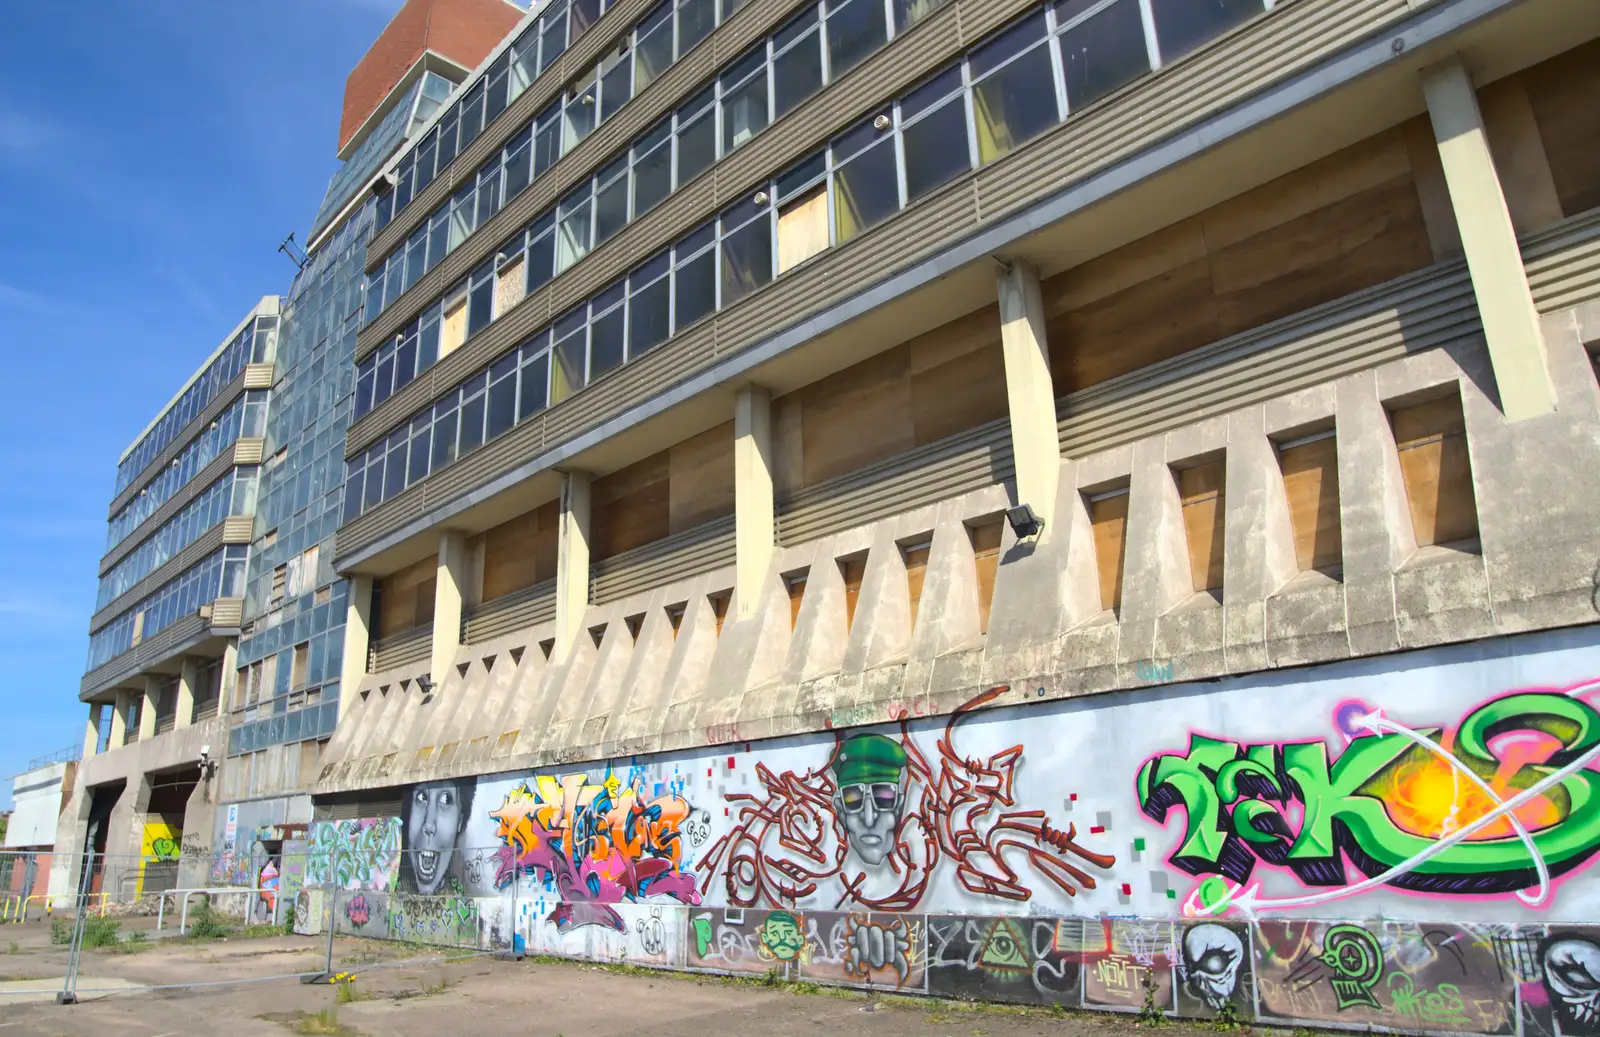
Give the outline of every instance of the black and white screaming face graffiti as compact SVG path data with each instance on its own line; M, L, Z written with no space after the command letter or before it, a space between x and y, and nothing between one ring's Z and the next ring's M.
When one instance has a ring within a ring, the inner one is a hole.
M1543 958L1545 986L1563 1034L1584 1035L1600 1034L1600 946L1583 938L1556 939L1545 947Z
M456 856L458 841L471 812L472 782L442 781L413 786L402 800L403 852L401 866L401 886L422 895L434 895L443 890Z

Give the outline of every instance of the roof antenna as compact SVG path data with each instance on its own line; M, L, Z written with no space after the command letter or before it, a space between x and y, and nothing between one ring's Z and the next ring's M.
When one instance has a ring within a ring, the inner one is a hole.
M303 270L307 260L306 252L295 242L295 232L291 232L288 236L278 247L277 251L286 254L295 264L298 270Z

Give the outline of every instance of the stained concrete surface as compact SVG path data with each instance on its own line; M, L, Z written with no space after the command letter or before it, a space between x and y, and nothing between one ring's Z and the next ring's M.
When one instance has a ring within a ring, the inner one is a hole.
M294 1033L344 1037L427 1037L463 1033L515 1033L549 1037L599 1037L647 1033L654 1037L800 1037L847 1032L856 1037L1126 1037L1137 1031L1132 1017L969 1006L915 998L878 999L852 991L803 992L711 977L621 970L568 962L499 962L483 956L443 963L434 951L366 941L338 940L334 949L335 969L353 973L356 1000L341 1004L336 987L277 976L320 967L325 962L326 942L301 937L234 938L204 942L164 941L135 953L85 952L78 1005L0 1000L0 1037L172 1037L226 1034L230 1037L285 1037ZM21 935L0 926L0 949L15 941L18 949L0 956L0 991L60 980L67 962L63 949L49 945L48 930L29 925ZM224 982L228 985L145 991L90 993L91 986ZM1191 1037L1204 1031L1181 1024L1162 1028L1173 1037Z

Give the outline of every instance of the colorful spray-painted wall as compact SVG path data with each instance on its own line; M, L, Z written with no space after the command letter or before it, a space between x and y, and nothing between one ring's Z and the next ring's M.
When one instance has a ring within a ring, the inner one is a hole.
M139 873L137 883L137 895L143 895L147 890L170 889L176 884L177 863L180 857L183 835L181 825L175 825L159 818L145 822L141 842Z
M985 689L946 718L907 718L798 738L552 770L423 784L402 790L400 817L313 825L306 885L372 892L346 928L386 936L423 914L440 938L577 956L734 971L781 969L819 981L887 986L952 995L1136 1010L1150 1003L1174 1013L1454 1032L1600 1034L1600 931L1579 924L1600 914L1600 634L1583 630L1210 683L1047 703L1025 686Z

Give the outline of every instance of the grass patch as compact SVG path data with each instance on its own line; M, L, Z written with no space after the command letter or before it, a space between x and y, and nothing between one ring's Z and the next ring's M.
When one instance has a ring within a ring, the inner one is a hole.
M202 894L196 907L189 915L185 936L192 941L201 942L219 938L229 934L230 928L225 926L213 908L209 894Z
M292 1032L313 1037L356 1037L358 1032L339 1021L336 1008L330 1006L315 1013L300 1011L286 1019L276 1017L276 1021L284 1022Z

